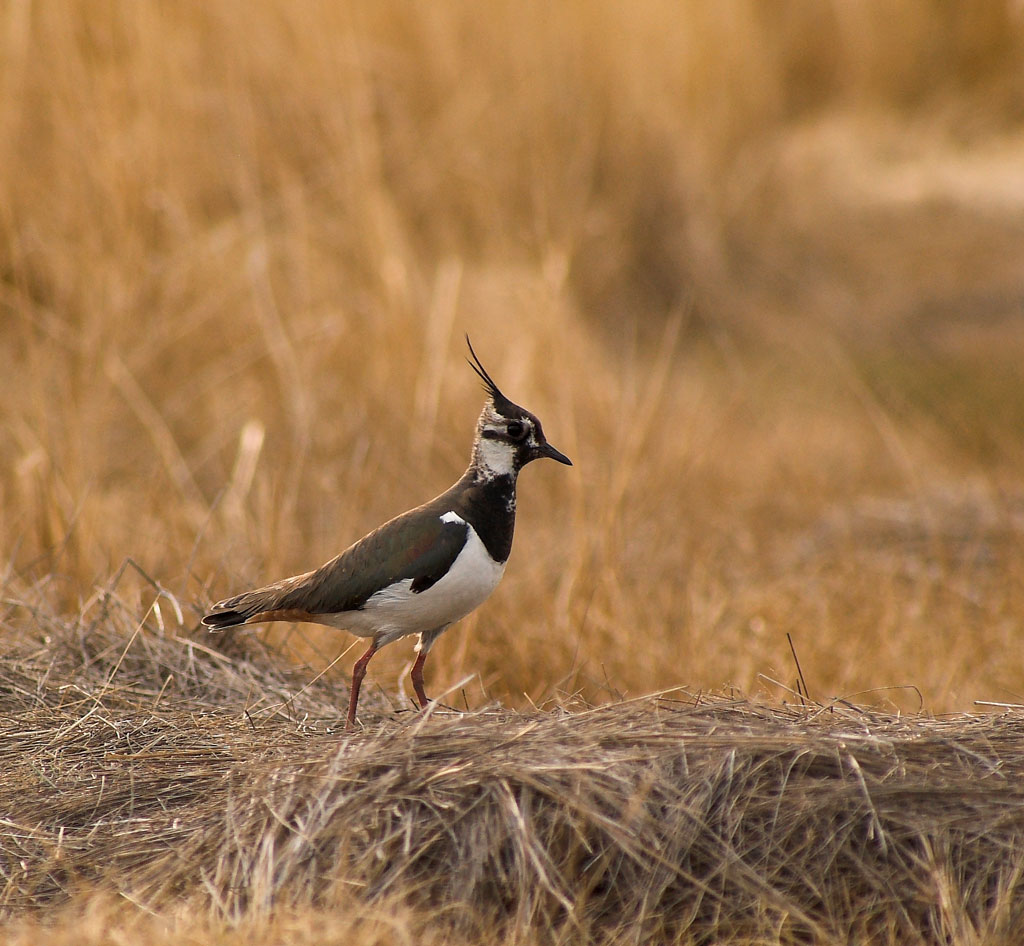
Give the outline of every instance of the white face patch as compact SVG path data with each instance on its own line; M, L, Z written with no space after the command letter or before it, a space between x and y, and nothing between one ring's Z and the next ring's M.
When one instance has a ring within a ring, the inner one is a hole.
M477 449L477 460L479 465L495 476L504 475L512 475L515 471L514 461L517 447L505 441L487 438L480 438Z
M536 456L536 451L543 439L537 419L524 410L510 418L498 412L490 400L485 405L479 419L473 461L473 466L487 478L502 476L515 476L520 468Z

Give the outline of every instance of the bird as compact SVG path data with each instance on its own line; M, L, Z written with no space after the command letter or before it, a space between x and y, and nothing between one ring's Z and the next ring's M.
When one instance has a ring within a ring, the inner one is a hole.
M433 499L386 522L318 568L218 601L201 620L213 632L238 625L277 621L309 622L341 629L370 640L369 646L353 666L346 729L355 729L360 688L370 659L381 647L409 635L419 635L410 677L421 710L429 706L423 683L424 662L434 643L446 629L486 601L501 580L511 551L515 523L517 476L525 465L544 457L572 467L572 461L547 441L539 417L506 398L478 359L467 333L468 363L481 381L487 398L476 425L470 465L454 485Z

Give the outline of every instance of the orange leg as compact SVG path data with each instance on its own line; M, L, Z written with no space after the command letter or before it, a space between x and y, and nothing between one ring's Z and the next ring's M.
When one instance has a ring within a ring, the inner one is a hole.
M430 701L425 695L423 683L423 668L427 654L426 650L421 649L416 658L410 674L414 689L419 702L422 709L426 709Z
M378 648L377 642L373 642L367 650L354 665L353 669L347 725L347 729L351 731L355 728L356 712L361 684L365 675L367 664Z

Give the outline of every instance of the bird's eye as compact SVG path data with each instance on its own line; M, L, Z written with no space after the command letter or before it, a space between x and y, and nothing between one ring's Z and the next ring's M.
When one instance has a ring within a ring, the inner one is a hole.
M513 440L520 440L526 435L526 429L524 424L518 421L510 421L506 427L506 434Z

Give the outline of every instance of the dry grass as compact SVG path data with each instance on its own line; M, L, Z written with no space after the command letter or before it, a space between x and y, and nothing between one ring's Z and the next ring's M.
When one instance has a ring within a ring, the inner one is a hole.
M531 468L524 477L519 536L508 576L492 605L445 636L430 669L441 690L478 673L473 693L520 703L578 690L590 700L672 686L756 689L761 675L790 675L789 632L818 696L915 683L932 709L967 709L976 696L1017 699L1024 693L1024 659L1013 645L1024 600L1020 547L1024 412L1019 364L1024 143L1016 121L1021 25L1001 3L974 4L971 18L910 1L897 19L867 4L854 22L845 6L730 4L731 12L663 4L540 7L433 5L429 12L382 5L214 6L140 4L11 6L5 11L0 142L1 531L13 589L24 599L38 582L71 614L128 554L185 600L201 600L318 564L380 521L444 489L463 469L481 393L462 360L461 332L470 330L499 383L542 416L553 441L578 461L575 470ZM314 633L292 643L300 656L334 660L339 640ZM409 653L397 647L372 669L389 687Z
M364 710L364 733L341 732L344 695L322 679L300 690L271 653L236 640L224 654L137 619L111 597L100 621L85 622L6 654L1 664L0 899L13 938L40 935L40 919L57 916L57 928L118 928L133 937L276 937L313 942L532 942L1012 943L1024 927L1024 731L1019 710L991 716L899 717L844 703L763 704L742 699L697 699L679 692L633 702L519 713L492 706L463 715L439 709L426 718L403 707Z
M188 636L204 603L243 586L315 566L385 518L441 491L464 469L481 392L460 358L464 330L504 390L540 415L553 442L577 462L572 470L535 465L523 475L519 530L507 577L491 602L441 639L427 668L429 690L480 713L465 725L524 726L532 705L595 705L671 687L784 698L797 682L789 634L813 698L846 697L881 711L967 712L977 699L1024 704L1024 379L1021 374L1024 235L1023 21L1016 5L997 0L961 4L807 1L474 3L171 3L0 4L0 515L3 638L13 646L109 619L109 587L126 615L145 615L155 598L175 635ZM331 664L348 641L333 633L277 626L263 638L284 661L272 699L282 700ZM234 714L267 685L268 662L256 681L196 678L191 698ZM380 708L405 706L400 684L411 650L400 643L370 666ZM179 619L147 576L156 577L185 611ZM346 675L348 655L307 696ZM393 935L365 915L367 942ZM488 716L495 699L511 709L505 722ZM111 583L126 555L139 564Z

